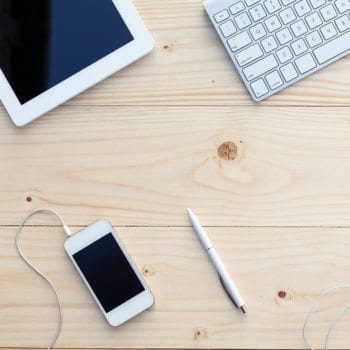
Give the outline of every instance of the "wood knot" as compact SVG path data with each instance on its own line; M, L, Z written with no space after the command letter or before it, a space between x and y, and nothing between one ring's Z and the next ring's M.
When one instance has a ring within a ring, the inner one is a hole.
M148 266L144 266L142 269L142 274L145 276L151 276L155 275L155 269L152 267Z
M204 339L208 338L208 330L204 328L199 327L194 329L194 336L193 336L195 340Z
M28 202L32 202L32 197L28 195L26 198L27 203Z
M169 42L162 44L163 51L164 50L168 52L172 52L175 51L175 43L173 42Z
M281 289L276 292L276 295L274 299L277 304L294 301L301 297L301 296L296 293L295 291L287 289Z
M282 290L278 292L278 297L282 299L286 298L287 294L286 291Z
M237 157L238 151L237 145L234 142L228 141L221 144L218 149L218 153L219 157L225 160L233 160Z

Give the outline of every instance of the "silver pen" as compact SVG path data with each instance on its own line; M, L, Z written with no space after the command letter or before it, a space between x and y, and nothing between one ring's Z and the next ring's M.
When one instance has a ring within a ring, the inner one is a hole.
M187 211L193 227L203 247L206 251L219 277L221 283L224 289L231 300L236 307L242 310L243 313L246 313L245 303L238 290L234 284L221 260L217 254L203 228L194 214L188 207Z

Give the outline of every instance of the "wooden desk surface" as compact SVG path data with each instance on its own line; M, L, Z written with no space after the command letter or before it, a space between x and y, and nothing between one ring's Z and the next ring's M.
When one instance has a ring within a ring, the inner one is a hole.
M260 104L252 103L217 38L198 0L135 0L136 5L156 40L156 48L152 54L57 109L44 118L23 129L15 129L1 108L0 131L0 282L0 348L45 348L56 326L56 310L52 293L19 259L14 248L15 227L29 211L42 207L49 207L58 211L74 231L102 217L112 221L156 296L154 308L117 330L107 325L64 253L62 246L64 238L56 222L50 217L38 216L23 234L24 251L55 282L63 301L64 317L63 332L57 344L58 348L183 348L302 349L301 328L309 305L320 292L327 288L350 281L350 56ZM235 310L226 297L207 258L193 232L185 212L185 207L191 207L201 220L246 300L249 312L245 317ZM349 301L349 292L334 296L313 319L309 334L315 347L321 347L324 332L330 319ZM332 348L349 349L350 315L346 315L330 341ZM231 153L224 152L229 142Z

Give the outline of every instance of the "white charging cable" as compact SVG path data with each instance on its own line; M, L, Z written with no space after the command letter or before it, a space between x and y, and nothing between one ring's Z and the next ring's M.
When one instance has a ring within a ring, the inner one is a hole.
M307 325L311 316L316 310L321 300L327 295L337 290L344 289L350 289L350 285L338 285L340 286L333 287L324 291L316 300L312 305L305 319L302 331L304 342L308 350L314 350L309 343L306 336L306 331ZM327 331L325 339L324 348L326 350L328 350L328 344L330 336L335 327L337 323L344 315L349 309L350 311L350 304L349 304L338 313L336 317L332 322L329 327Z
M60 300L56 289L53 284L48 277L47 277L32 265L30 261L25 257L20 247L20 236L24 226L28 221L31 217L39 213L46 213L53 214L60 222L62 226L63 230L68 237L72 234L69 229L59 214L52 210L44 208L45 209L39 209L32 212L26 217L18 227L16 232L15 243L17 251L22 260L38 275L47 283L54 293L56 299L58 310L59 317L58 320L57 329L55 334L49 346L48 345L48 350L51 350L54 346L56 342L60 335L62 328L62 308Z

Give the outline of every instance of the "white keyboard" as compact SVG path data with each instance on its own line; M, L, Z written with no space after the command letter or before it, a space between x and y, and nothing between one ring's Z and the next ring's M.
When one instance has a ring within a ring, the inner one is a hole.
M256 101L260 101L346 55L350 52L350 0L207 0L203 3L209 16L244 83L252 97Z

